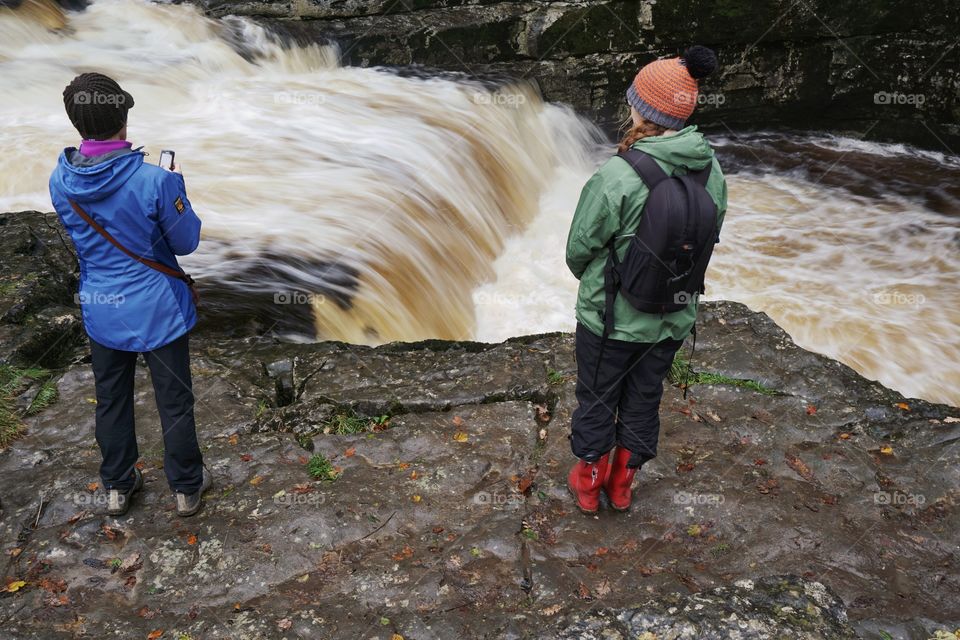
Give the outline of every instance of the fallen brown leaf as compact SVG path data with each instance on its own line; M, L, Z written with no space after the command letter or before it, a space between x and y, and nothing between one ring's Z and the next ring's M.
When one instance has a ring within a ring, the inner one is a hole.
M535 476L535 470L530 470L516 480L516 486L518 491L522 494L526 494L533 483Z
M14 593L18 591L25 586L26 586L26 582L22 580L14 580L7 583L3 591L10 593Z
M775 418L772 413L764 409L758 409L753 413L751 417L757 420L766 424L771 425L775 423Z
M792 469L805 480L809 482L815 482L815 477L810 467L797 456L790 454L785 454L785 461L790 468Z
M115 540L120 537L124 535L123 531L105 524L100 528L109 540Z
M392 558L396 561L402 561L407 559L413 556L414 550L408 545L403 547L401 551L393 555Z
M139 569L142 566L141 553L133 553L126 557L121 563L119 569L122 572L127 572Z
M595 593L597 597L602 598L609 594L611 590L610 584L608 579L604 579L595 589Z
M39 584L40 588L51 593L60 593L66 590L67 586L65 580L59 579L44 578Z

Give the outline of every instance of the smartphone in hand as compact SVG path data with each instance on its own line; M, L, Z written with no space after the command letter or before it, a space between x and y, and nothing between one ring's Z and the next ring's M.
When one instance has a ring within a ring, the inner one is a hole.
M175 152L172 150L162 150L160 155L159 166L167 170L172 170L174 166Z

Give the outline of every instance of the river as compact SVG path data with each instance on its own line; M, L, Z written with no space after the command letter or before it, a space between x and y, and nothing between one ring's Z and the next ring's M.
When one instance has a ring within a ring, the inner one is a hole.
M513 335L572 329L576 282L564 266L563 244L581 186L613 148L592 124L563 106L542 103L527 85L496 86L453 76L416 77L377 69L339 68L335 47L283 48L258 26L242 20L209 21L188 5L154 5L135 0L96 0L86 12L67 14L64 28L50 31L37 11L0 11L0 211L51 210L45 183L60 150L79 141L63 111L60 91L79 72L97 70L113 75L137 99L129 121L129 138L156 160L162 147L175 149L186 176L191 201L205 222L202 248L182 263L210 289L232 292L231 300L267 299L281 311L310 305L313 326L307 337L368 343L429 338L500 340ZM771 315L801 346L833 357L907 395L960 405L960 159L954 156L837 136L758 132L711 136L729 180L730 206L720 244L708 275L708 298L737 300Z

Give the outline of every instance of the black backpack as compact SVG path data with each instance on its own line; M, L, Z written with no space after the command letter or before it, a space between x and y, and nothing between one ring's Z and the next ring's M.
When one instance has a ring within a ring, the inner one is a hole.
M684 309L703 292L705 273L719 236L716 204L705 189L713 164L700 171L678 176L668 176L651 156L634 149L618 154L637 172L649 190L639 225L621 262L615 249L616 235L608 245L610 254L605 270L606 306L604 317L604 338L614 331L614 302L618 293L639 311L654 314L670 313Z

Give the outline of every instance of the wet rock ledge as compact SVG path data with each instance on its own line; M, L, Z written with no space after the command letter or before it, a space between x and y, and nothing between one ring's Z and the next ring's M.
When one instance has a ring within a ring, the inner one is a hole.
M147 374L137 374L137 412L145 492L126 518L102 517L93 429L92 379L72 297L73 265L47 214L0 215L0 298L5 418L23 426L0 454L0 617L6 638L138 637L191 638L666 638L954 638L960 623L959 409L904 398L832 360L800 349L768 317L733 303L710 303L703 311L694 369L687 399L675 384L666 389L660 456L639 474L637 507L630 513L584 517L574 509L564 487L575 368L571 335L524 336L498 345L436 342L367 348L340 344L284 344L265 334L234 337L205 330L195 337L194 376L201 441L216 483L204 512L189 521L176 518L163 475L160 433Z

